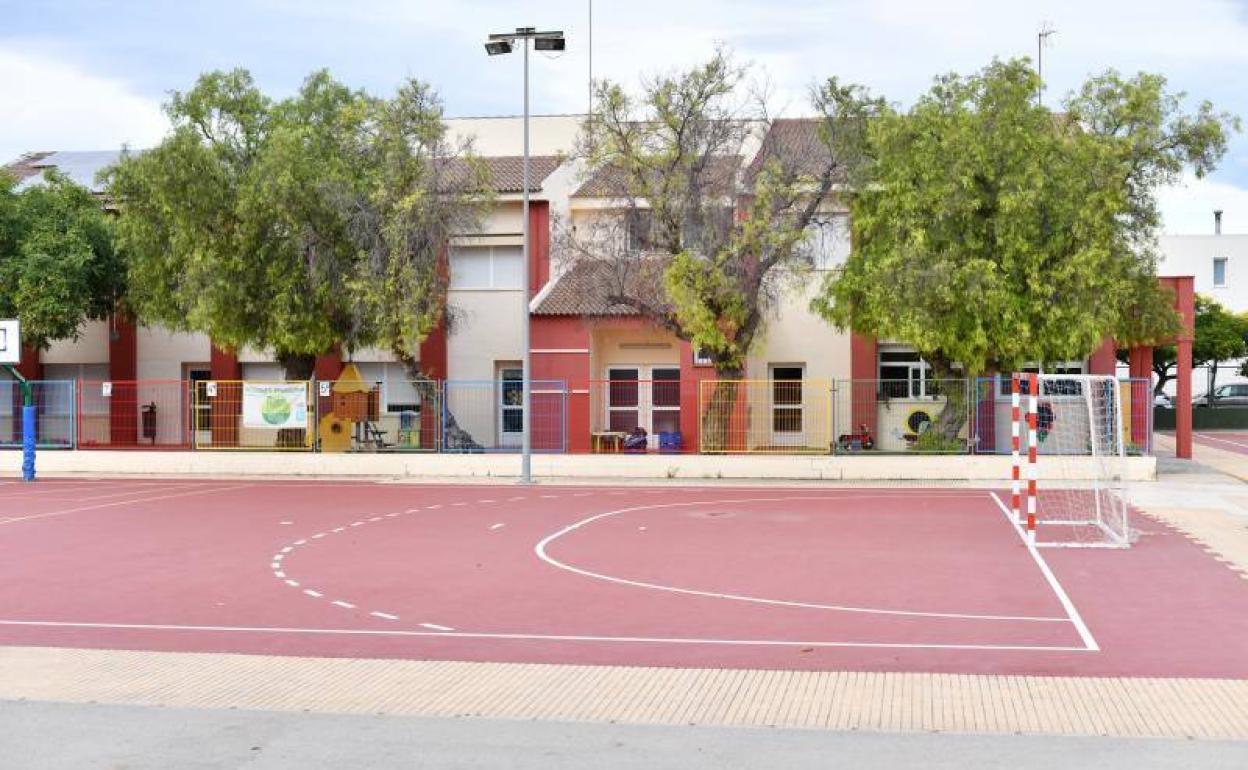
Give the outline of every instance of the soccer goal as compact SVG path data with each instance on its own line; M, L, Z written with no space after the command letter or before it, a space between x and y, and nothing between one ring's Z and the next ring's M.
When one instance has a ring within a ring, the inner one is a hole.
M1015 447L1014 514L1037 546L1084 547L1125 547L1130 544L1129 507L1126 480L1126 441L1120 384L1114 376L1044 374L1015 375L1012 385ZM1020 494L1020 465L1026 468L1027 492Z

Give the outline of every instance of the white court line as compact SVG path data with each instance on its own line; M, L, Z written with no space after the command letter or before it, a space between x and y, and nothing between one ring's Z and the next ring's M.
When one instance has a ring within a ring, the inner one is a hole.
M505 526L505 524L503 523L496 523L489 527L490 530L496 530L501 528Z
M1002 651L1049 652L1088 652L1087 648L1077 646L894 643L886 642L851 642L765 639L735 639L535 634L520 633L359 629L327 629L282 627L214 626L15 620L0 620L0 626L129 630L251 633L420 637L619 643L785 647L908 649ZM386 616L373 611L372 615Z
M1212 435L1204 433L1193 433L1195 437L1226 444L1242 448L1248 449L1248 444L1228 440L1212 436Z
M183 497L236 490L247 488L254 485L248 484L191 490L183 492L95 504L25 516L0 519L0 525L69 514L84 511L123 505L138 504Z
M1064 589L1060 584L1035 545L1028 537L1014 517L1012 513L995 492L988 492L1020 538L1066 612L1070 621L1075 627L1088 651L1100 651L1099 646Z
M58 494L58 492L71 492L75 490L62 490L58 488L54 488L46 492L21 492L13 494L0 494L0 500L15 500L19 499L32 501L39 500L63 500L75 502L82 502L146 493L147 490L133 489L83 496ZM195 485L187 484L164 483L146 485L154 490L164 490L185 488ZM92 487L83 487L82 491L88 491Z
M455 631L452 627L431 623L421 623L418 625L432 630L446 632Z
M757 502L770 502L831 499L840 500L859 498L878 499L878 495L865 495L851 496L840 495L831 497L804 496L707 500L635 506L604 512L587 517L562 528L544 538L535 545L534 550L538 558L554 567L588 577L628 586L681 594L776 606L878 615L1000 621L1056 622L1072 622L1072 617L1021 616L918 611L792 601L677 587L628 579L591 571L568 564L552 557L547 552L547 547L558 538L601 519L620 514L655 509L704 505L718 505Z
M375 611L368 613L373 616L389 620L399 620L399 616L385 612Z

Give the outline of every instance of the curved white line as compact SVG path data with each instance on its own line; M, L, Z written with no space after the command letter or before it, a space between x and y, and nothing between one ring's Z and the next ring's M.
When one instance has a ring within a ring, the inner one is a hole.
M837 500L861 498L879 498L875 495L813 496L800 496L693 501L628 507L596 514L577 521L545 537L535 545L534 551L541 560L557 568L587 577L623 585L682 594L777 606L878 615L1002 621L1071 622L1069 617L1013 616L933 612L811 603L691 589L633 580L595 572L572 565L550 556L546 549L552 542L565 535L602 519L621 514L645 510L686 506L759 502L775 502L791 500Z

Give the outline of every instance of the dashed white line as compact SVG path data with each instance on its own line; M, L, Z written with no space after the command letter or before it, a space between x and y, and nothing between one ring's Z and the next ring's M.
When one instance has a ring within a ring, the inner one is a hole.
M322 533L318 533L311 536L311 539L320 539L325 537L327 533L321 532Z
M282 547L281 552L283 554L287 554L293 551L293 547L291 546L287 546L283 548Z
M425 628L438 631L445 631L447 632L456 630L454 628L432 623L420 623L419 625Z
M426 506L426 509L430 510L434 509L438 509L442 507L442 505L440 504L436 504L432 505Z
M294 541L292 545L297 546L301 546L306 544L308 540L304 539L299 539L301 540Z
M496 523L489 527L490 530L496 530L501 528L505 526L505 523Z
M283 582L292 587L300 587L300 583L297 581L292 579L287 579Z
M348 609L352 609L356 608L356 605L345 601L337 600L330 602L337 606Z
M317 591L310 589L305 589L303 592L307 595L316 598L320 598L324 595Z
M280 578L285 578L285 575L286 576L284 572L279 570L275 570L274 573L275 577Z
M377 617L389 620L399 620L399 616L388 613L377 611L373 611L368 614Z
M375 516L368 519L369 522L374 522L381 521L382 517L380 516Z
M345 531L346 527L341 526L333 529L331 531L335 533L339 533L343 531Z
M352 523L348 526L353 527L358 527L363 525L365 523L362 521L357 521Z
M497 501L493 499L492 499L483 499L476 501L479 503L493 503Z

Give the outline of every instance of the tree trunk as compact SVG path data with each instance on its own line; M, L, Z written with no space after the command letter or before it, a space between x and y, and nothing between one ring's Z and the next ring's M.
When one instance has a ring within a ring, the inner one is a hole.
M967 376L959 379L953 377L952 366L949 362L939 357L932 357L928 359L944 400L941 410L928 430L942 441L951 444L959 441L959 435L967 423L969 416L969 390L974 377Z
M276 358L278 362L283 368L285 378L289 381L307 381L311 379L315 368L316 356L312 355L278 351ZM284 428L278 430L277 446L281 448L304 448L307 444L307 429L299 428ZM308 406L315 416L315 398Z
M730 441L730 430L733 414L741 394L743 372L739 369L717 370L717 380L705 412L702 416L701 435L702 449L711 452L727 452L731 450Z
M438 418L442 421L441 448L452 451L475 453L484 452L484 447L472 437L470 433L462 429L448 406L439 402L437 383L420 370L419 362L409 357L396 353L404 365L408 375L422 396L422 412L429 404L440 411ZM441 398L445 398L445 393L441 393Z

